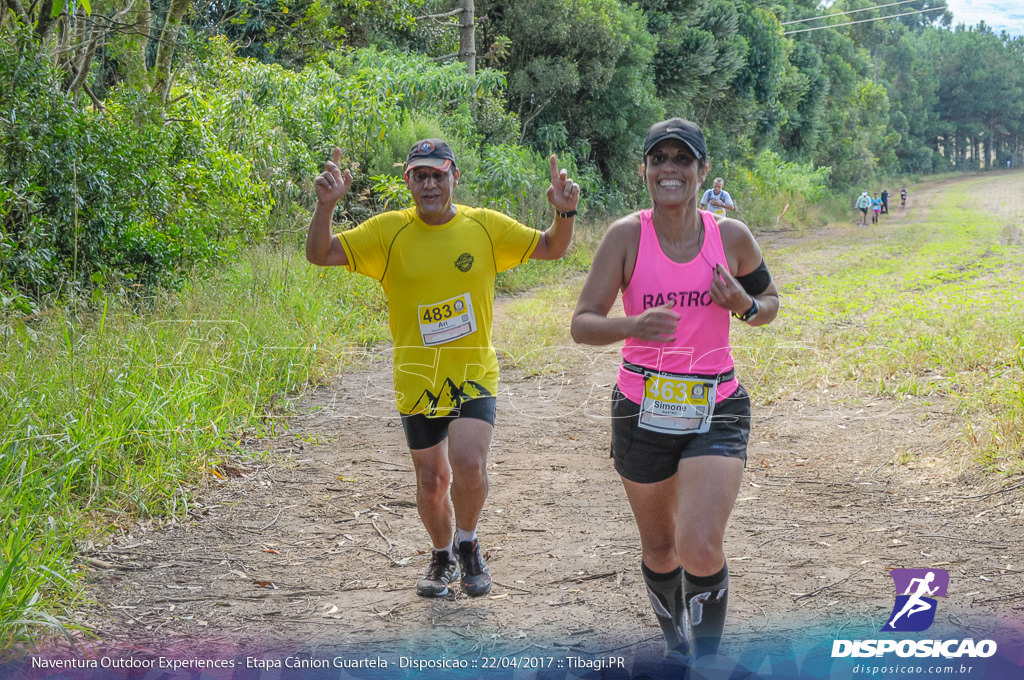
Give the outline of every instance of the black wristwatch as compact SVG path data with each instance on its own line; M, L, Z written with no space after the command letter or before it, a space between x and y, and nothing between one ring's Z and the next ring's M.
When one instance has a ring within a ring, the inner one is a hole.
M748 322L754 319L757 315L759 311L759 305L756 298L752 298L752 306L742 314L733 313L732 316L741 321Z

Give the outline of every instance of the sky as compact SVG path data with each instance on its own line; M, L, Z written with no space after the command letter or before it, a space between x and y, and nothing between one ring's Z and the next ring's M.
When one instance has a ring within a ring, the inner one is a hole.
M962 23L972 27L982 20L998 35L1003 29L1012 35L1024 36L1024 3L1019 0L947 0L946 4L953 15L952 27Z

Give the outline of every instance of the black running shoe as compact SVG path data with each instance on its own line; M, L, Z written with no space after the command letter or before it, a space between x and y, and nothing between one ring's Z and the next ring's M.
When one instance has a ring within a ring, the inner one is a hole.
M443 597L449 594L449 584L458 577L458 565L456 561L450 554L448 550L441 550L433 549L430 564L425 574L417 583L417 594L424 597Z
M457 555L462 574L461 585L464 592L471 597L476 597L488 594L491 590L492 582L489 570L484 560L477 540L458 543Z

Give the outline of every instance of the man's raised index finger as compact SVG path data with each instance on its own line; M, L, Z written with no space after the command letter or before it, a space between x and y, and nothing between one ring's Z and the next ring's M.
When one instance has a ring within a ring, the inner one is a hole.
M559 172L558 168L557 157L554 153L549 158L550 165L550 169L551 183L554 185L558 183L559 179Z

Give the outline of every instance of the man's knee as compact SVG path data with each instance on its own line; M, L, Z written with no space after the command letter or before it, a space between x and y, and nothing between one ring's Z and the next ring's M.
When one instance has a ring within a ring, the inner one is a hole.
M487 479L486 465L493 429L491 424L485 421L471 418L464 418L454 421L450 427L448 455L454 480L458 483L463 482L471 483L476 480L481 483Z
M436 469L431 467L417 469L417 485L420 493L429 498L443 497L447 496L451 478L450 472L447 468L441 469Z
M468 453L452 458L452 474L455 482L464 488L471 487L480 487L486 485L487 480L486 459L486 451Z

